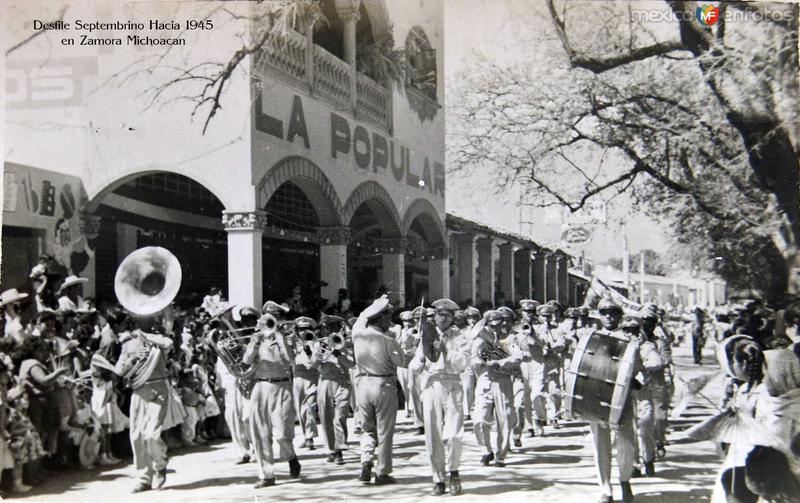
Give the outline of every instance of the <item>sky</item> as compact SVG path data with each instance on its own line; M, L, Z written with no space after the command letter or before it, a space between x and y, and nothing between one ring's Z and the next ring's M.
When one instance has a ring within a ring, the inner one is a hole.
M528 214L522 220L533 221L533 225L520 224L519 190L514 188L501 195L496 195L489 189L492 185L487 175L478 172L467 177L448 174L447 212L483 223L499 229L530 235L535 241L550 246L558 246L578 255L584 253L586 257L599 263L605 262L614 257L621 257L623 246L623 236L627 236L630 253L636 253L643 249L652 249L662 254L668 251L669 243L669 231L637 210L627 196L619 196L608 205L606 223L588 226L593 238L583 247L569 247L561 241L563 227L558 221L558 211L529 207L524 209ZM460 76L471 68L479 58L520 65L535 65L543 50L557 49L555 35L550 29L544 2L528 0L445 0L445 80L447 88L453 88L459 84ZM451 105L455 93L446 93L446 104Z

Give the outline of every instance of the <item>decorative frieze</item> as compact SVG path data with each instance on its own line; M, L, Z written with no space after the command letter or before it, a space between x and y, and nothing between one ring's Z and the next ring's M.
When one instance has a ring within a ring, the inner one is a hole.
M267 218L265 212L260 209L255 211L246 211L242 212L232 211L227 211L223 212L222 222L226 231L263 231L267 225Z

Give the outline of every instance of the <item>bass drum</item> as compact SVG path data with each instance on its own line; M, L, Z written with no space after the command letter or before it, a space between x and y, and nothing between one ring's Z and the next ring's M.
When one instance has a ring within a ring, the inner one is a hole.
M567 412L583 418L608 424L614 427L619 425L631 388L636 354L638 350L638 343L628 341L599 332L583 336L579 341L573 356L570 367L566 374L564 406Z

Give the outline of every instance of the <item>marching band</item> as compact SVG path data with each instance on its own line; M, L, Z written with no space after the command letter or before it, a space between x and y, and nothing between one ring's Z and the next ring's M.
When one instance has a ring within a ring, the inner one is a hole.
M208 313L199 336L215 356L216 384L224 393L224 417L238 456L235 464L257 463L256 489L276 485L276 461L288 462L288 477L300 478L301 465L294 441L296 424L302 436L299 449L316 450L315 439L320 435L328 464L347 465L343 452L348 449L348 418L354 417L354 434L359 438L361 470L357 481L378 486L397 483L393 473L393 441L401 400L407 417L424 440L435 496L464 492L460 472L465 426L471 420L476 442L484 454L472 462L503 469L514 450L522 448L526 427L531 437L540 437L574 419L588 420L601 503L613 502L611 466L615 446L622 502L634 501L632 478L656 476L656 461L665 457L667 419L673 386L671 374L673 335L666 323L664 310L648 303L637 312L626 311L610 298L601 298L594 317L587 307L565 309L555 300L543 304L531 299L520 300L518 311L502 306L482 312L471 306L463 310L455 301L444 298L408 311L396 311L384 293L353 319L325 313L317 321L307 316L285 319L291 308L270 300L260 308L228 304L217 298L207 298L202 308ZM130 390L130 440L138 481L132 492L162 489L166 483L168 457L163 432L185 421L188 439L196 438L197 406L170 379L173 316L171 304L180 282L180 267L169 251L151 246L133 253L120 264L114 288L125 311L109 319L109 329L119 337L120 351L114 365L98 352L91 363L119 375ZM761 358L746 346L740 359L733 347L720 361L754 361L744 372L727 372L739 380L757 377L761 360L777 358L769 352ZM750 344L749 335L730 335L730 341ZM731 384L731 403L742 390ZM104 462L114 462L106 445ZM28 487L15 478L17 491ZM727 492L743 492L732 485ZM736 464L747 461L729 456Z

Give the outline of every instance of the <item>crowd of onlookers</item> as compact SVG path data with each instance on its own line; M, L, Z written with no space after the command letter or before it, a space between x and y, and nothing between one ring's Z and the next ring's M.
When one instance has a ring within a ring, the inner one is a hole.
M31 273L32 291L5 290L0 297L4 338L0 338L0 467L3 471L2 492L24 492L42 481L52 471L116 464L131 455L127 433L130 392L114 369L123 343L131 336L135 321L122 307L103 303L98 307L92 299L82 299L82 285L87 279L65 274L50 257L44 256ZM194 305L173 305L162 331L175 341L169 359L171 378L185 413L165 426L165 438L170 448L203 444L213 438L229 436L223 417L224 400L217 382L216 357L206 338L212 316L224 303L221 292L215 289ZM737 334L748 335L765 349L788 347L799 338L800 304L790 303L775 311L754 297L723 307L664 313L677 342L692 339L696 363L700 363L705 340L719 341ZM336 300L305 306L297 288L284 304L295 315L324 312L339 314L348 320L356 307L343 289Z

